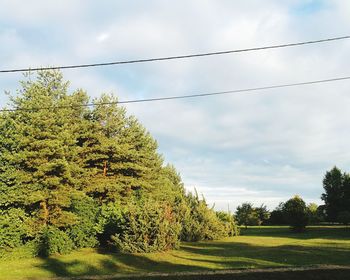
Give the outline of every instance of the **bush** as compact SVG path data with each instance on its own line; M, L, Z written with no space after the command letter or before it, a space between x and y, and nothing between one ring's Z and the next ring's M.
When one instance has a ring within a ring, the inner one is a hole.
M120 251L129 253L142 252L149 252L162 251L179 247L179 234L181 229L181 225L177 221L171 207L165 204L149 201L145 201L143 202L131 204L124 208L122 212L121 218L117 223L117 233L111 236L112 242Z
M223 222L219 219L214 210L209 209L204 199L203 200L199 200L197 193L193 196L190 192L187 196L187 210L183 212L182 223L181 240L185 241L189 241L212 240L219 239L228 236L227 228Z
M38 245L36 241L37 240L31 240L20 246L19 247L2 249L0 247L0 259L3 260L16 260L21 259L30 258L38 256Z
M235 222L233 215L232 215L229 213L221 211L217 211L216 214L222 223L224 223L228 236L238 236L239 234L239 229Z
M318 205L314 203L310 203L307 207L308 219L310 224L318 224L323 221L321 214L319 210L319 206Z
M0 211L0 248L14 248L23 245L25 239L27 235L27 230L28 232L27 226L28 218L26 214L22 209L13 208L7 211Z
M298 196L294 196L294 197L287 201L283 206L283 211L285 218L286 222L290 225L293 231L299 232L304 231L306 226L308 223L308 217L307 208L305 202Z
M72 251L74 245L72 241L66 233L53 226L47 226L43 231L42 235L38 238L38 255L45 257L55 254L66 254Z
M69 227L67 230L67 233L74 244L74 247L77 248L96 247L99 243L97 239L97 222L99 210L97 203L90 197L85 196L81 198L76 198L72 199L71 210L78 218L78 223Z
M118 203L110 203L106 204L103 204L99 210L97 227L98 237L99 242L102 246L106 246L110 245L111 237L112 236L120 232L120 222L122 219L122 206Z

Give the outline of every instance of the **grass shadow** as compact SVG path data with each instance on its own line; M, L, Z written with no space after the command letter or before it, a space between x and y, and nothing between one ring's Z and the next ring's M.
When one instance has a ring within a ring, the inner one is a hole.
M341 227L343 226L335 227L325 227L319 226L307 227L306 231L299 233L293 232L287 227L260 227L248 227L247 229L241 228L241 235L246 236L276 237L300 239L326 239L349 240L350 238L350 227Z
M134 273L141 274L149 272L159 272L166 273L192 271L191 272L215 269L227 269L289 266L300 266L321 264L334 265L350 265L350 243L337 241L342 240L350 240L348 228L329 228L325 229L319 228L312 228L307 232L298 234L290 232L287 228L247 228L242 239L234 238L221 241L188 243L182 243L180 250L153 254L123 254L104 249L82 251L68 256L56 256L41 260L37 267L53 276L62 277L78 277L88 275L108 275L122 273ZM271 237L257 244L244 237ZM291 238L296 240L286 240L273 244L273 240L281 237ZM318 244L308 239L324 239Z
M323 247L315 246L293 245L265 246L258 246L247 243L239 242L216 242L214 243L193 244L193 243L183 245L181 249L189 253L184 257L192 261L201 261L219 263L226 267L236 268L241 267L239 261L244 260L248 266L258 267L281 266L298 266L319 264L342 265L350 265L350 247L339 247L332 244Z

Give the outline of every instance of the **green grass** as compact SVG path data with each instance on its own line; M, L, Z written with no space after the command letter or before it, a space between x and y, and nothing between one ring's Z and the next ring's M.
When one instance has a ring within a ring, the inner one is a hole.
M287 227L254 227L241 231L243 235L218 241L193 243L183 243L180 249L163 253L139 254L130 254L108 253L100 250L88 249L81 250L68 255L51 257L47 259L35 258L0 261L0 279L23 278L34 279L42 277L67 276L98 275L123 273L167 272L200 271L207 270L249 268L281 267L290 266L306 266L319 264L342 265L350 265L350 228L340 227L311 227L304 233L291 233Z

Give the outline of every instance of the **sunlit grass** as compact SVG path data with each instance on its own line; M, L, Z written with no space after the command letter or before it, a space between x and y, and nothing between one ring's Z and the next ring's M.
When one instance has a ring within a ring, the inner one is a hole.
M254 268L273 267L298 266L321 264L350 265L350 229L342 227L310 227L307 232L299 234L290 232L287 227L260 227L241 231L243 235L218 241L191 243L183 243L180 249L163 253L139 254L130 254L108 253L93 249L84 249L68 255L52 257L48 259L35 258L4 261L0 261L0 279L19 278L31 278L61 276L97 275L123 273L121 274L152 272L168 272L191 271L214 269Z

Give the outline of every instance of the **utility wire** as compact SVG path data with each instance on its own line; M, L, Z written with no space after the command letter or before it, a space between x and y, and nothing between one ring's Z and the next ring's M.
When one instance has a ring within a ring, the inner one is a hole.
M73 105L50 107L38 107L26 109L24 108L2 109L1 108L0 112L27 111L35 111L49 109L77 108L83 107L87 107L107 105L121 104L140 103L150 102L171 100L180 99L195 98L222 95L237 93L250 92L267 90L272 89L292 87L299 86L317 84L348 80L350 79L350 76L346 76L344 77L340 77L318 80L309 81L293 83L267 86L251 88L239 89L207 93L186 95L182 95L166 97L161 97L141 99L125 100L114 102L90 103L78 105Z
M350 39L350 35L346 36L323 39L293 43L274 45L241 49L220 51L203 53L173 56L141 59L107 62L100 63L84 64L69 65L46 67L25 68L13 69L6 69L0 70L0 73L8 73L21 72L34 71L47 70L70 69L83 68L96 67L116 65L141 63L150 62L171 60L192 58L209 56L230 54L233 53L238 53L254 51L259 51L263 50L290 47L320 43L328 42L346 39Z

